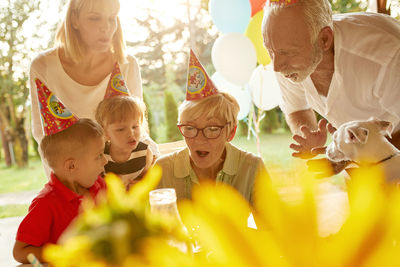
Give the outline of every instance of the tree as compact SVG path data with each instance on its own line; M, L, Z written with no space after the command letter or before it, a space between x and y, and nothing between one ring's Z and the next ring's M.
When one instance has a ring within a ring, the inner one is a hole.
M271 109L273 110L265 111L265 117L261 120L260 124L260 128L261 132L270 133L279 128L280 128L279 117L279 115L277 109Z
M0 5L0 45L2 48L2 56L0 60L0 129L2 136L3 147L7 166L11 165L13 158L19 167L23 167L27 165L28 159L28 141L25 128L25 118L27 115L27 101L29 93L27 85L27 72L24 65L27 61L29 49L26 48L27 38L23 32L24 26L34 11L39 9L40 1L18 0L8 0L8 5Z
M177 19L170 25L166 25L160 21L159 16L152 11L151 2L146 2L148 7L145 11L144 17L135 19L136 26L148 33L144 40L137 41L127 40L127 45L137 58L140 65L142 66L141 71L144 91L148 96L148 106L151 110L156 127L163 125L166 120L162 100L164 96L164 91L168 90L172 91L178 104L184 100L186 87L188 54L190 46L194 50L202 63L209 73L213 73L213 67L211 63L211 50L213 43L217 36L217 32L214 28L206 9L206 1L195 3L187 1L186 5L188 14L186 19L179 20Z
M329 0L330 4L331 2L333 12L336 13L341 13L356 12L365 11L367 7L367 4L360 1L354 0L339 0L333 1L335 0Z
M178 128L177 128L178 112L177 104L175 100L174 95L168 90L164 92L165 97L164 99L165 103L165 107L166 129L166 133L167 141L174 141L181 140L182 138Z
M146 107L147 114L146 112L148 125L149 133L150 137L154 140L156 140L157 137L155 127L154 129L153 117L151 109L149 105L148 97L146 92L144 92L143 95L143 102L145 103Z

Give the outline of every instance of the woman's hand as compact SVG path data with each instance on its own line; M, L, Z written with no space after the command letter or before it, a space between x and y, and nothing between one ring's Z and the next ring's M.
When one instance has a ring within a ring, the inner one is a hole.
M325 119L321 119L318 123L318 130L312 131L306 126L302 126L300 129L302 133L302 136L295 134L292 139L297 142L290 145L290 148L296 151L292 153L292 157L298 157L303 159L307 159L312 158L321 153L325 153L325 147L324 146L326 142L327 138L327 132L329 131L330 135L334 133L336 129L329 123Z

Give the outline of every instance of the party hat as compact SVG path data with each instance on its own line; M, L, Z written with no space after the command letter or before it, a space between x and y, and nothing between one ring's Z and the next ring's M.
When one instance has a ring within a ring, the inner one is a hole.
M104 98L104 99L119 95L129 95L129 94L119 67L118 63L116 63L112 72L111 75L106 91Z
M195 100L210 96L211 95L219 93L217 89L214 85L212 81L209 77L207 73L191 49L190 51L189 62L187 85L186 100Z
M36 78L35 81L36 84L41 116L42 126L45 137L59 132L66 129L76 123L79 119L70 112L47 87L43 82Z
M288 6L296 3L300 1L298 0L270 0L268 1L269 5L277 5Z

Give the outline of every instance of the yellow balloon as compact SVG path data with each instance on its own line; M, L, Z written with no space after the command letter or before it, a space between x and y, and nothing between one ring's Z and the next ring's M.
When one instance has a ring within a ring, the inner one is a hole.
M252 17L249 23L245 32L245 34L252 42L256 50L257 60L259 64L265 65L270 64L271 60L267 51L263 43L262 29L261 28L263 16L263 10L259 11L257 14Z

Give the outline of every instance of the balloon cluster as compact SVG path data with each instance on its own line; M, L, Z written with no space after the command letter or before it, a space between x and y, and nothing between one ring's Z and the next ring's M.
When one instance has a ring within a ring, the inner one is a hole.
M213 46L212 51L212 59L216 72L212 77L214 82L220 91L225 91L231 93L237 100L240 106L239 120L245 118L250 111L251 101L259 108L263 110L269 110L274 108L281 102L279 87L274 74L272 67L267 66L271 61L267 51L263 43L263 39L261 27L263 18L263 6L267 0L210 0L209 5L210 14L214 24L222 34L218 37ZM250 92L242 90L243 87L248 87Z

